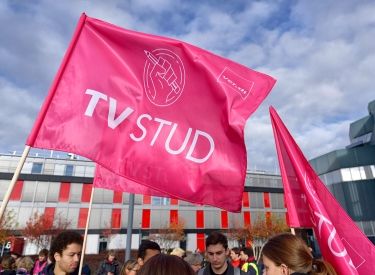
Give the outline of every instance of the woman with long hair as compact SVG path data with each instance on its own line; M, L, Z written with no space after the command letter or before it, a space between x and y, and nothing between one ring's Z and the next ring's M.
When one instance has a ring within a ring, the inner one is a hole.
M159 254L150 258L141 268L136 275L177 275L175 274L182 275L196 275L196 274L187 262L178 256L165 254Z
M122 268L121 275L133 275L137 274L138 269L139 271L140 266L136 260L129 260L125 262Z
M262 251L262 253L264 268L263 274L270 275L301 275L305 274L310 275L337 275L337 274L333 267L327 262L323 260L314 259L306 243L298 237L289 233L285 233L276 236L270 239L265 245Z

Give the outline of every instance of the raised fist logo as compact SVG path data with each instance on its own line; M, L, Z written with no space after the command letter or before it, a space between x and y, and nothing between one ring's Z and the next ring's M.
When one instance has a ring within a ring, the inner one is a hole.
M167 106L173 104L181 95L183 91L185 83L185 70L180 58L176 54L169 50L163 49L157 49L151 52L144 50L147 58L144 69L144 89L149 100L154 104L158 106Z

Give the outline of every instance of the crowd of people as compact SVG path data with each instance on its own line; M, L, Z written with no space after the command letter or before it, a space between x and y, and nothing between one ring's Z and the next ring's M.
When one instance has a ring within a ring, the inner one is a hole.
M109 250L106 259L100 262L96 275L226 275L258 275L262 272L266 275L337 275L334 269L328 262L316 258L304 241L297 236L287 233L278 235L270 239L263 248L262 252L263 270L259 270L258 266L255 262L252 249L245 247L234 247L229 250L227 237L219 232L211 232L206 239L206 245L205 258L198 249L193 253L186 254L182 248L174 248L171 253L165 253L157 243L149 240L143 241L138 250L137 259L131 259L120 265L115 250ZM42 249L39 253L38 261L34 262L30 256L22 257L19 253L11 252L4 256L1 262L1 275L78 275L78 268L82 251L83 240L80 234L70 229L59 234L51 244L50 250ZM91 275L91 269L85 264L80 274Z

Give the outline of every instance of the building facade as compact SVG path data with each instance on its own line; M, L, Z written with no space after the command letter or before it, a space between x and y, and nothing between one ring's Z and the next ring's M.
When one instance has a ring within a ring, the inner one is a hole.
M184 218L186 222L186 239L178 245L193 252L196 248L205 251L204 241L208 233L214 230L231 229L235 221L241 225L251 224L259 213L266 215L274 214L288 220L281 179L280 175L273 175L267 174L263 171L248 171L243 192L242 212L237 214L232 213L210 206L199 206L181 200L140 195L136 194L134 198L134 210L132 226L132 248L138 248L141 239L146 239L151 229L159 229L165 224L179 217ZM95 162L78 158L71 154L62 153L58 156L51 154L45 157L29 154L10 198L7 209L13 209L17 214L17 220L20 226L24 226L34 212L45 213L54 216L58 214L63 216L72 221L74 229L83 234L86 226L95 168ZM89 224L86 253L96 253L105 248L121 249L125 247L127 230L129 226L128 222L129 200L130 194L111 190L95 188ZM9 186L12 177L21 158L15 151L13 154L0 154L0 201L2 202ZM103 236L103 231L108 224L120 229L119 234L109 242ZM37 248L29 245L26 240L22 253L27 254L35 253Z
M336 199L353 220L372 242L375 243L375 208L373 204L375 200L375 136L374 132L375 128L375 101L368 103L368 111L369 115L350 124L349 131L350 144L344 149L334 151L310 160L310 163L315 171Z

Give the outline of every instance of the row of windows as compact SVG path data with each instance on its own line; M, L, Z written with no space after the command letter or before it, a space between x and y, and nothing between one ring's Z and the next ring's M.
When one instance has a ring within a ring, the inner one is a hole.
M279 188L283 188L282 181L280 177L279 178L263 177L259 176L257 177L248 175L245 180L245 186L255 186L264 187Z
M23 181L17 181L11 196L10 200L15 201L27 202L48 203L64 202L67 203L86 203L90 202L92 188L92 184L61 182ZM248 208L261 208L282 209L286 208L283 194L277 193L243 192L243 207ZM129 204L129 193L98 188L95 188L93 199L93 204ZM181 201L174 199L136 195L134 202L135 205L144 205L165 206L172 205L189 206L196 207L192 203ZM0 180L1 186L5 188L0 188L0 199L3 199L10 183L10 180Z
M371 139L372 135L372 132L370 132L368 133L363 135L352 139L351 141L351 145L352 144L356 142L361 141L364 143L368 143Z
M83 165L64 164L60 163L53 163L59 160L51 160L51 162L41 159L36 159L35 162L28 161L24 163L21 173L26 174L41 174L63 176L90 177L94 177L95 167L95 163L91 162L82 162ZM0 160L0 172L14 173L18 164L18 161Z
M141 224L142 229L156 229L161 227L167 222L171 222L178 218L183 218L186 222L186 229L223 228L232 228L235 226L243 226L247 224L252 224L258 215L262 212L265 216L269 216L272 212L246 211L236 214L217 209L207 210L171 210L149 209L134 209L133 222L133 228L137 228ZM72 229L85 229L88 216L88 208L52 208L54 207L38 208L24 207L8 207L8 209L14 209L17 214L17 220L20 226L24 226L30 217L34 212L45 213L51 216L60 215L72 222ZM92 208L89 223L89 229L102 229L110 226L113 228L128 228L128 209L120 209ZM274 212L275 215L282 218L288 222L288 218L286 212Z
M366 236L375 236L375 221L358 221L360 222L355 222L356 224Z
M370 165L368 166L364 166L348 168L345 168L326 173L319 176L322 181L327 185L335 184L336 183L352 181L370 179L374 179L375 177L375 167L374 165Z

